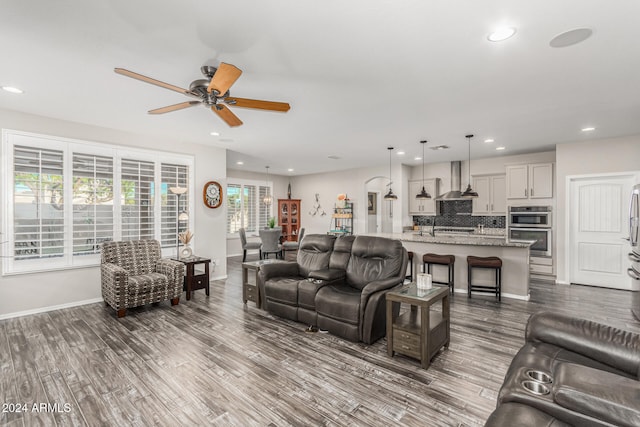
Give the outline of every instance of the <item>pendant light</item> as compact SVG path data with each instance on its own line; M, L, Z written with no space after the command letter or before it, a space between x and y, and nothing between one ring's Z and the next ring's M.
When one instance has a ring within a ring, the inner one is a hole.
M388 147L389 153L390 165L389 170L390 168L389 177L390 181L389 186L389 192L384 196L384 200L387 201L393 201L397 200L398 197L394 194L393 193L391 186L392 181L391 178L391 151L395 148L393 147Z
M266 166L267 179L266 182L266 190L268 193L264 196L263 201L264 204L268 206L269 205L272 203L272 197L269 191L269 166Z
M424 184L424 178L425 156L425 150L424 148L427 142L426 140L419 141L422 145L422 154L423 152L422 159L422 184L423 184L421 192L416 195L416 199L430 199L431 195L427 192L426 192Z
M464 136L468 139L468 177L469 179L467 189L463 192L462 197L469 198L471 198L478 197L478 193L474 191L471 187L470 168L471 165L470 160L470 147L471 139L475 136L472 134Z

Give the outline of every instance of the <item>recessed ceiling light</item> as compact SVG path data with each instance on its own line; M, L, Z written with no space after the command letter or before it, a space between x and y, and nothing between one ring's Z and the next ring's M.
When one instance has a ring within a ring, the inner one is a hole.
M487 143L493 143L494 141L494 139L488 138L489 139L485 139L484 142Z
M498 146L500 147L496 147L495 150L500 151L504 150L507 148L503 146Z
M586 127L581 129L582 132L590 132L595 130L595 127Z
M422 157L418 157L420 156L416 157L413 159L417 161L422 160Z
M399 151L398 150L397 155L403 155L406 153L403 151Z
M292 172L295 170L293 168L289 168L288 171L288 172Z
M487 38L489 41L496 42L502 41L507 39L511 37L516 33L516 29L512 27L504 27L496 30L488 35Z
M238 165L242 165L245 163L242 161L237 161L236 164Z
M561 33L554 37L549 43L551 47L558 48L570 46L581 42L587 39L593 34L593 30L589 28L578 28Z
M18 94L22 94L23 92L24 91L18 88L9 86L2 86L2 89L5 91L12 93Z
M210 135L214 136L218 136L220 135L219 132L218 132L212 131L214 132L210 132Z

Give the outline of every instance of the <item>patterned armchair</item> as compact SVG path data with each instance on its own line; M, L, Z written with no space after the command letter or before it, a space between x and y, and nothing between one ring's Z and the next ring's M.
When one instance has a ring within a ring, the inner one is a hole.
M102 245L101 258L101 279L102 295L106 304L115 309L119 318L126 316L126 309L170 299L172 305L177 305L183 289L184 264L180 262L161 258L160 242L153 240L131 241L106 242Z

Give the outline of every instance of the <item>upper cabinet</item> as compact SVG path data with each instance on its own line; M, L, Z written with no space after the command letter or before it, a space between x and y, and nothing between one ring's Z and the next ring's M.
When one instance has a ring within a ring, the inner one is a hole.
M439 194L439 178L433 178L431 179L425 179L424 184L425 190L431 195L431 199L416 199L415 196L421 192L423 184L423 180L415 180L409 181L409 192L408 196L409 202L409 215L436 215L436 204L435 199Z
M478 197L472 199L472 215L506 215L506 178L504 174L496 175L479 176L473 177L472 184L473 189L478 193Z
M506 166L506 191L507 199L513 200L516 199L530 199L553 198L553 163L537 163L531 164Z

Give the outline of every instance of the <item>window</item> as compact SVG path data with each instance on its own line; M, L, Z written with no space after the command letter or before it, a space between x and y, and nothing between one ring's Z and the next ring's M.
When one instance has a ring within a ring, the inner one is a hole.
M176 229L177 224L176 219L181 212L187 212L188 200L189 198L187 193L179 198L169 192L169 188L174 187L188 188L188 169L185 165L167 164L162 164L161 181L162 213L162 229L161 242L164 247L175 247L178 239L178 232L185 231L187 224L181 220L179 230ZM179 200L180 205L175 204Z
M0 248L2 255L3 274L40 271L99 264L100 243L110 240L158 239L167 254L174 255L177 239L176 220L178 212L190 212L193 189L193 157L154 151L126 149L116 146L3 130L2 151L2 236ZM176 197L167 190L174 185L190 189L180 199L180 206L176 205ZM189 221L181 221L180 232L189 228Z
M267 225L267 220L271 215L273 202L268 205L264 204L263 200L265 196L272 193L271 183L266 184L253 181L243 181L237 180L227 184L226 198L227 208L227 233L230 235L237 233L240 228L245 228L247 233L257 233L258 229Z
M130 159L121 159L121 216L122 240L153 239L155 234L154 225L154 200L155 166L153 162Z
M80 255L97 254L100 250L99 244L104 241L112 240L114 224L113 209L114 194L113 189L113 179L114 163L113 158L94 155L73 153L72 179L73 207L73 255Z
M7 177L13 182L14 192L13 212L14 224L12 236L14 244L14 256L16 260L22 260L55 257L62 257L64 252L63 154L60 150L34 148L19 145L14 148L13 165L13 177Z

